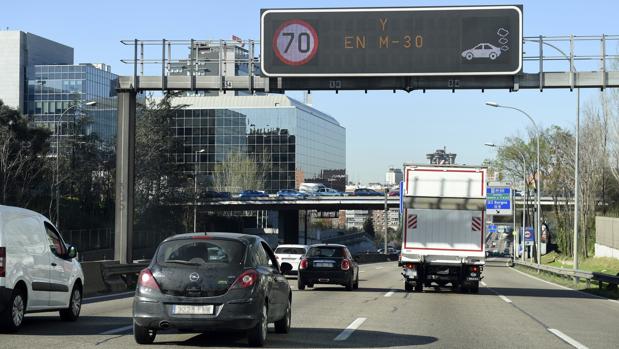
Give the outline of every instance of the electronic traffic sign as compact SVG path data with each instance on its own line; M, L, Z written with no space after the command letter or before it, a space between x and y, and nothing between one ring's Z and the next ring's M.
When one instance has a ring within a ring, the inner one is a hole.
M510 185L507 183L492 183L492 182L488 184L486 191L486 208L487 214L492 215L512 215L512 193Z
M463 6L459 7L362 8L332 9L264 9L261 15L261 69L266 76L283 77L357 76L361 77L376 76L505 75L514 75L522 70L522 8L518 6Z

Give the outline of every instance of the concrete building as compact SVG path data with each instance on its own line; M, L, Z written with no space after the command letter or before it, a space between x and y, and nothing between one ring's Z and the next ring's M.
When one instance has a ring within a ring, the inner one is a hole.
M73 64L73 48L33 34L21 31L0 31L0 99L7 105L26 113L26 107L28 80L33 72L35 65L50 64L57 64L68 65Z
M386 181L385 183L389 186L399 185L399 184L403 179L403 173L401 169L397 168L390 167L386 173Z

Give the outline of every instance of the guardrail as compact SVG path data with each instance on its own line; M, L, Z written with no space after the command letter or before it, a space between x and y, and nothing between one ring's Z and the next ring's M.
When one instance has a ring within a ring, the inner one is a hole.
M557 276L574 280L585 279L586 287L590 288L592 280L598 283L599 288L602 288L604 283L617 287L619 284L619 275L616 276L602 273L562 268L544 265L538 265L534 263L526 262L515 260L513 264L524 266L536 270L552 274Z

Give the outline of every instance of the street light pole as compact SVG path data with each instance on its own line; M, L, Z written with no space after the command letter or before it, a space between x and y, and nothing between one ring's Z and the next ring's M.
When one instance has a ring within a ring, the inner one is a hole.
M193 222L193 232L196 233L197 231L197 181L199 161L200 159L198 155L199 153L203 153L206 149L201 149L196 151L195 150L194 177L194 202L193 213L194 217Z
M55 186L56 208L56 218L55 225L57 229L59 229L60 219L59 213L60 203L60 193L59 186L60 188L59 173L59 161L60 151L59 144L58 119L62 120L64 115L71 110L77 108L78 104L70 105L66 110L62 112L58 118L57 118L55 113L54 122L54 130L56 142L56 148L55 171ZM95 101L89 101L83 105L90 106L94 106L98 103Z
M574 210L573 245L573 266L574 270L578 270L578 237L579 215L579 206L578 202L579 196L579 152L580 106L580 88L577 88L577 97L575 135L575 149L574 192ZM540 43L540 51L542 46L542 44L550 47L562 54L565 59L569 61L570 65L570 70L572 73L572 79L577 70L574 64L574 58L573 54L574 48L574 41L573 35L570 35L570 54L569 56L560 48L550 43L544 41L541 35L538 40L531 40L531 41ZM542 55L540 52L540 60ZM574 280L578 280L577 276Z
M494 107L510 109L518 111L524 115L530 120L533 125L537 135L537 145L536 154L537 158L536 189L536 197L537 201L536 206L536 226L535 233L537 251L536 256L538 267L541 262L541 243L540 239L541 233L540 225L541 207L540 200L541 192L540 179L541 175L540 168L540 140L541 134L539 129L536 123L532 117L527 113L521 109L509 106L500 105L494 102L486 102L486 105Z
M523 231L522 238L522 251L521 258L524 263L525 258L525 254L524 252L525 248L524 241L524 234L526 227L526 217L527 195L527 183L526 176L527 178L526 162L526 158L524 154L520 151L516 149L513 149L519 154L522 159L523 163L523 189L524 191L522 217L522 227ZM494 143L485 143L486 146L493 147L503 148L505 147L495 145ZM516 227L516 207L514 203L514 231ZM516 258L518 252L517 247L515 243L515 237L514 240L514 258ZM518 233L519 238L520 240L520 236Z
M388 235L388 190L386 187L384 190L384 243L384 254L388 254L387 248L388 249L387 243Z

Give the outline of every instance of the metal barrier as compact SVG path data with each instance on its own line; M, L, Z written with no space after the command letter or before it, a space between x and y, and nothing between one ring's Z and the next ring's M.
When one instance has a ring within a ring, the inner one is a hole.
M594 277L593 273L588 271L569 269L550 266L544 265L538 265L534 263L526 262L515 260L514 264L523 266L540 271L546 272L557 276L565 278L574 280L585 279L587 289L590 288L590 284Z
M608 283L610 288L611 286L616 289L619 284L619 273L615 276L608 274L593 272L593 279L597 281L598 281L599 288L603 288L603 283Z

